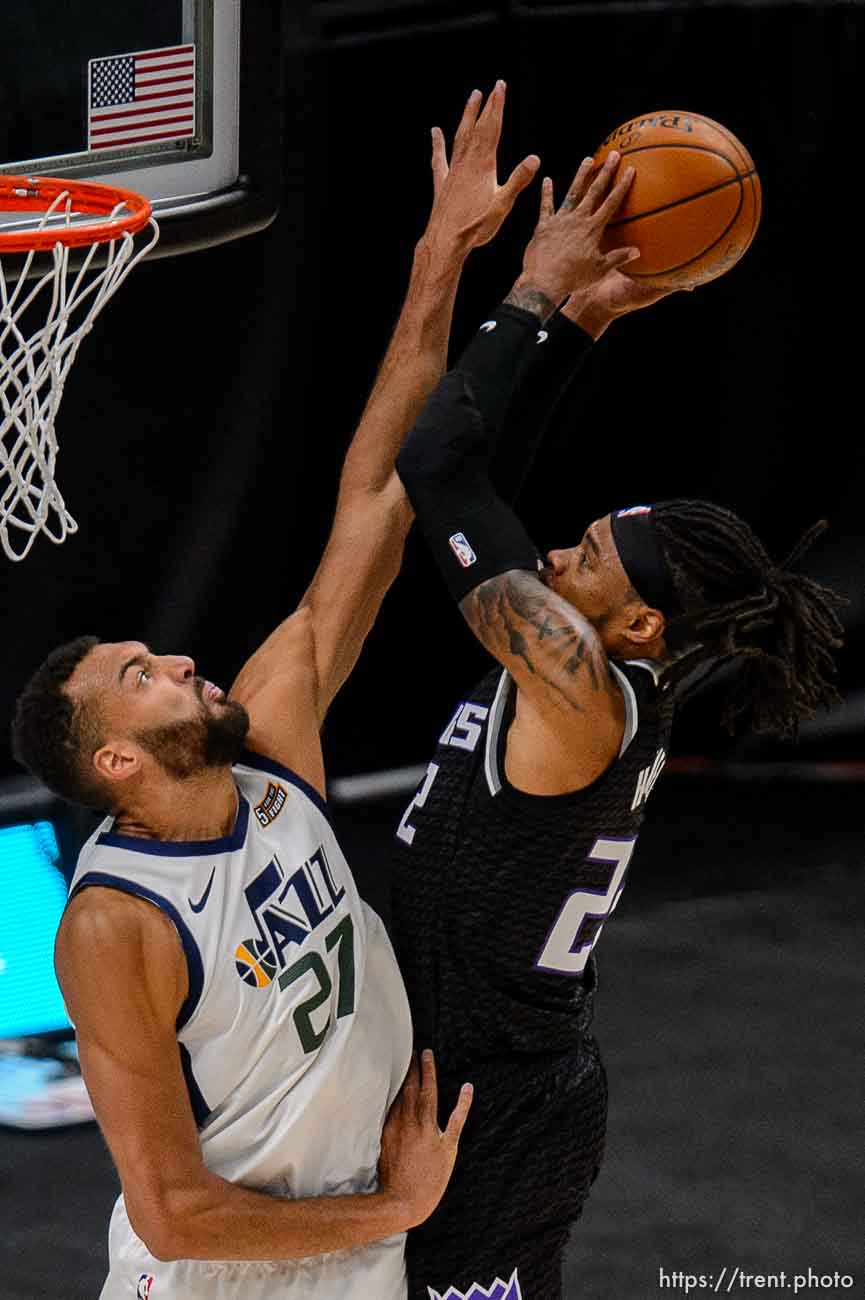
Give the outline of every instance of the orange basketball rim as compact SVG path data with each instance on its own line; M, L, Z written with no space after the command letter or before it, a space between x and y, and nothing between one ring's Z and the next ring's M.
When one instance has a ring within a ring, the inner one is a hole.
M100 183L15 175L0 177L0 395L0 546L10 560L22 560L40 534L59 544L78 529L56 482L57 441L55 421L66 379L81 342L101 310L135 266L155 245L160 233L147 198L135 192Z
M50 223L0 230L0 254L51 250L58 242L66 248L101 243L139 232L152 216L151 202L136 192L102 184L49 178L8 175L0 177L0 212L43 213Z

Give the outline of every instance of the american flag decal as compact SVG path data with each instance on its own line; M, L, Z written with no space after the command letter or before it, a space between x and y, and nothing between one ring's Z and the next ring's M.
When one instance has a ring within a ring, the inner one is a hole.
M190 44L90 60L88 64L88 148L95 150L187 138L195 135L195 46Z

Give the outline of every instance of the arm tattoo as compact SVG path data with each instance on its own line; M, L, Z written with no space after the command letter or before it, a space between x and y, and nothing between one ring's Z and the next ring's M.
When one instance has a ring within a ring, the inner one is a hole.
M505 304L517 307L536 314L542 324L553 312L556 305L549 297L540 290L528 285L515 286L504 300Z
M501 660L509 657L521 660L528 672L547 684L577 710L582 710L573 688L587 685L592 692L607 692L613 689L612 675L606 655L594 631L575 611L571 617L560 608L560 604L532 573L512 571L489 580L473 590L461 603L462 612L475 634L492 654Z

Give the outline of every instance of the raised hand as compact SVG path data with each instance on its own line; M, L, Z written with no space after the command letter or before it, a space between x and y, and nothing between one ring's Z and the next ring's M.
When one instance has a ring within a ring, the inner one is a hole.
M459 1139L472 1102L473 1091L470 1084L464 1085L444 1132L439 1129L437 1120L438 1102L436 1073L432 1051L424 1051L420 1067L414 1056L402 1088L392 1106L382 1133L379 1167L379 1189L382 1194L392 1197L399 1207L399 1220L406 1230L424 1221L435 1209L450 1179L456 1158Z
M523 269L507 302L535 311L542 319L551 313L570 294L585 294L619 267L639 256L639 251L631 246L607 252L603 246L604 231L622 202L633 179L634 168L626 168L621 179L612 184L621 155L612 150L593 178L593 158L584 159L560 207L555 210L552 181L547 177L543 182L539 220L524 255Z
M498 81L482 109L483 96L477 89L470 95L454 138L452 153L449 161L444 135L438 126L432 129L432 163L434 198L425 238L434 242L454 243L464 253L489 242L496 234L512 208L520 192L531 182L541 164L537 155L529 155L514 168L504 185L497 184L497 151L501 135L506 89L504 81Z

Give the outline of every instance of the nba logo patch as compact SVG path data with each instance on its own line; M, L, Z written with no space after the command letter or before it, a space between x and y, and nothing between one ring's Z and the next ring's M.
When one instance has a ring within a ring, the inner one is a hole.
M136 1300L148 1300L151 1294L151 1288L155 1280L152 1275L142 1274L138 1280L136 1296Z
M455 555L462 567L467 568L476 562L477 557L473 549L464 535L460 532L453 535L449 538L449 544Z
M429 1300L523 1300L516 1268L507 1283L497 1278L488 1289L475 1282L465 1293L450 1286L447 1291L441 1295L432 1288L428 1286Z

